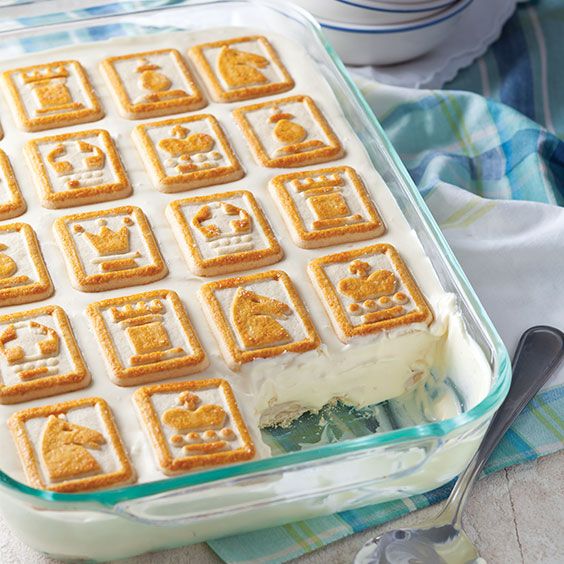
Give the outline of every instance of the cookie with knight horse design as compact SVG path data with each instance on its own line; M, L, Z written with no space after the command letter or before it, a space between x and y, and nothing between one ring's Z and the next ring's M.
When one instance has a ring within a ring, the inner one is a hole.
M320 341L309 315L293 283L285 272L274 270L245 276L225 279L205 284L200 288L200 298L211 328L217 339L226 362L236 371L242 364L258 359L274 357L286 352L301 353L317 348Z
M120 436L111 411L106 401L100 398L83 398L58 404L29 408L15 413L8 419L8 426L11 432L28 481L31 486L58 492L71 493L108 488L135 482L136 475Z
M190 49L190 54L214 99L221 102L229 102L254 98L284 92L293 88L294 82L271 43L264 36L248 36L217 41L198 45Z

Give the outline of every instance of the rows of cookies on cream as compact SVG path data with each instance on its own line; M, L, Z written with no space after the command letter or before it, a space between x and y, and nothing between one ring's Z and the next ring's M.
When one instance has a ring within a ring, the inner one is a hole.
M295 48L285 44L281 51L262 36L245 36L189 45L189 61L176 49L134 50L107 58L99 65L108 89L96 85L95 69L74 61L52 61L3 72L4 94L19 127L32 132L103 119L107 91L122 117L107 116L108 129L77 129L56 135L25 137L25 152L43 208L57 210L127 198L123 206L55 216L51 224L76 295L98 292L103 298L76 312L73 296L64 295L65 308L53 304L0 316L0 404L24 403L81 389L71 401L27 407L12 414L8 421L30 484L57 491L80 491L128 483L148 475L135 456L129 456L128 431L119 425L121 407L107 387L141 386L131 396L161 472L173 474L213 465L244 461L262 453L257 425L287 424L306 410L317 410L336 398L358 407L398 396L429 373L455 310L393 198L369 162L357 137L344 135L344 119L326 108L336 102L300 93L272 99L302 83L303 70L286 63ZM0 305L11 306L47 299L59 285L51 280L60 275L43 256L32 225L21 223L0 225ZM88 317L108 374L93 378L95 388L104 377L102 397L89 397L90 374L101 370L83 359L92 346L76 340L71 322ZM8 157L0 151L1 202L0 219L5 220L27 211ZM145 191L131 180L141 176L122 158L130 153L121 133L128 130L153 186ZM246 189L215 192L209 188L192 197L170 200L165 194L202 188L249 179ZM165 259L169 229L185 259ZM128 126L129 121L186 112L191 115ZM238 127L249 148L234 143L229 120ZM163 205L169 225L165 229L151 204ZM216 342L193 326L203 316ZM198 293L201 309L197 311L185 289ZM148 291L121 290L142 284L152 284ZM160 384L156 381L189 376L188 380ZM267 100L245 106L244 101L266 96ZM343 163L310 168L340 158ZM180 260L186 274L177 281ZM213 111L195 114L208 103ZM279 243L288 232L293 243ZM268 172L291 167L304 170ZM311 282L302 279L307 267ZM327 313L316 312L322 303Z

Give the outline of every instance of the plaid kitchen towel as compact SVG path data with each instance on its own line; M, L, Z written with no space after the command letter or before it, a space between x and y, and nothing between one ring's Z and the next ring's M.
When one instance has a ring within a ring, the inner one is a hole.
M483 57L440 91L419 91L390 87L355 78L417 184L509 350L513 351L521 332L533 324L548 324L564 328L564 207L564 143L560 139L564 133L564 75L561 71L564 43L561 39L564 5L560 0L544 0L521 5L504 29L502 36ZM282 563L345 537L435 503L448 496L451 484L427 494L209 542L210 547L227 563ZM505 437L489 461L487 473L564 449L564 368L528 406Z
M522 331L532 324L548 324L563 327L564 307L561 289L564 285L564 143L558 139L564 132L564 76L560 69L564 51L560 28L564 17L564 4L558 0L544 0L521 5L504 29L503 35L482 58L466 69L442 91L420 91L389 87L356 77L358 83L412 175L509 350L513 350ZM228 563L282 563L351 534L375 526L442 500L450 490L449 485L424 495L210 542L212 549ZM560 371L519 417L489 461L488 472L542 456L564 448L564 370ZM17 44L0 44L0 57L68 44L67 31L53 35L36 37ZM102 26L78 33L71 39L76 42L93 41L139 31L133 23L129 27L121 24ZM83 10L95 13L120 13L136 1ZM0 26L18 27L37 23L35 15L9 22L0 22ZM58 14L52 21L72 20L79 12ZM150 0L155 6L176 0ZM155 32L163 29L155 22Z

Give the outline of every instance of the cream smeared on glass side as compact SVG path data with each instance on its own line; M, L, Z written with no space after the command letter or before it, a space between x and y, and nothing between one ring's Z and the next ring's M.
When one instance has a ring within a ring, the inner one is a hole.
M457 381L472 389L470 396L479 401L489 390L489 369L483 354L463 329L453 298L442 289L431 264L379 174L373 168L360 141L342 115L332 91L302 47L280 36L268 35L297 84L287 95L310 94L327 118L347 152L343 158L307 169L344 165L356 168L383 217L387 230L383 236L371 240L313 250L299 249L293 242L269 192L268 183L274 175L287 173L289 169L270 169L257 165L242 135L231 116L231 110L254 101L226 104L213 103L192 113L210 113L219 119L247 174L238 182L177 194L161 194L153 187L129 134L138 122L121 118L97 65L104 57L166 47L178 48L184 57L190 46L211 40L257 33L256 29L230 28L194 33L163 34L73 46L71 55L84 65L107 113L101 121L56 130L60 132L100 128L109 130L116 143L133 188L133 195L126 199L83 207L85 211L110 208L121 205L137 205L146 212L169 270L167 278L151 284L98 293L82 293L73 289L52 233L53 219L79 210L47 210L41 207L22 153L23 143L36 135L19 131L8 114L2 115L5 134L2 147L10 157L29 209L17 220L31 224L36 230L56 291L53 297L38 304L2 308L4 314L49 304L61 305L69 316L76 337L94 382L85 390L11 406L0 406L0 442L3 454L0 465L10 475L23 481L23 473L4 422L11 413L29 406L45 405L81 397L102 396L108 401L141 483L163 478L163 474L157 470L149 444L138 421L130 398L135 388L120 388L111 382L84 311L89 303L163 287L179 293L210 361L209 369L191 377L227 377L235 390L241 410L257 447L258 457L269 457L269 449L260 439L259 421L287 420L305 409L318 409L336 397L357 405L366 405L402 394L433 366L447 365L449 375L455 374ZM283 260L269 268L284 270L295 284L322 341L320 349L299 355L290 353L271 359L254 361L235 373L227 367L196 298L197 289L208 280L193 275L188 269L163 210L170 201L191 195L225 192L240 189L251 190L263 208L286 255ZM432 325L356 338L348 344L340 342L306 273L307 262L316 257L380 242L393 244L403 258L435 315ZM69 48L25 56L1 65L0 70L68 58Z

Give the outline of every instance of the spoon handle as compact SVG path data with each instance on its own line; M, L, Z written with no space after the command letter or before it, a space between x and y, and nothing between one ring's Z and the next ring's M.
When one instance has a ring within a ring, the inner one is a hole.
M486 432L483 440L467 468L459 477L443 510L437 520L460 524L462 511L471 487L493 451L510 426L525 406L546 382L557 367L564 354L564 333L557 329L547 326L537 326L529 329L522 335L513 359L513 373L511 386L508 395L494 417Z

